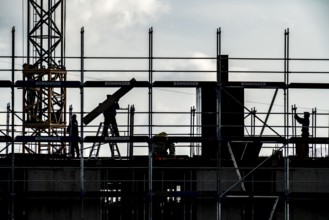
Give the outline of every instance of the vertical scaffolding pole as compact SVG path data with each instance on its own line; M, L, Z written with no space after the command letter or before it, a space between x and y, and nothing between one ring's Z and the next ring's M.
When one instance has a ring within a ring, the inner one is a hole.
M152 26L149 30L149 114L149 136L150 140L148 144L149 146L149 151L148 162L149 162L148 171L148 219L151 220L153 219L153 204L152 206L153 198L153 149L152 145L153 127L153 96L152 92L153 74L153 30Z
M129 136L132 137L133 137L134 133L134 127L135 109L134 105L133 105L129 107L129 111L128 115L129 115L128 119L129 123L128 121L129 129L128 127ZM129 149L127 149L128 154L129 153L128 157L131 159L133 159L134 153L133 149L134 147L134 142L130 142L129 145Z
M222 82L221 79L221 28L217 28L217 43L216 47L217 51L216 50L217 60L217 89L217 113L216 111L217 119L217 143L218 147L217 152L217 207L217 214L216 219L219 220L221 219L221 194L220 179L221 159L221 144L222 146L221 139L221 89L220 87Z
M72 122L73 108L71 104L69 107L69 125L70 125L69 129L70 127L69 132L68 130L70 137L72 134ZM73 149L72 148L72 143L70 140L69 145L68 151L67 155L70 157L73 157L72 153L71 155Z
M190 137L194 137L195 135L195 112L196 110L194 106L192 108L191 106L190 117ZM190 157L192 158L194 156L195 152L194 146L195 144L194 142L190 142Z
M315 108L313 109L312 110L312 137L315 138L316 138L316 125L317 113L317 109ZM316 150L317 145L313 143L312 144L312 156L314 157L318 157L317 148ZM321 145L320 152L320 157L322 157L322 147ZM314 154L313 156L313 152L314 150Z
M61 48L61 63L62 67L66 67L65 58L66 47L66 43L64 38L66 37L66 0L62 0L61 9L61 14L62 14L64 19L61 19L61 34L62 32L61 39L61 43L62 41Z
M6 135L9 136L10 136L10 116L11 112L10 107L10 103L7 103L7 112L6 127ZM6 145L6 155L8 155L9 151L9 147L12 143L11 142L7 142Z
M296 132L296 122L294 118L294 117L296 113L297 108L295 104L291 107L292 115L291 113L292 127L292 137L296 137L297 133ZM293 150L292 154L295 155L296 155L295 148L296 148L296 144L294 143L292 144Z
M11 135L11 171L10 192L11 203L10 207L10 219L13 220L15 219L15 200L16 196L15 191L15 158L14 137L14 129L15 103L14 101L15 99L14 85L15 79L15 27L13 27L12 30L12 63L11 61L12 67L11 65L12 73L11 92L12 112L12 121L11 130L12 128Z
M289 83L289 28L285 30L284 37L285 37L284 42L284 79L285 83L284 94L284 121L285 143L285 155L284 166L284 170L285 176L284 174L285 195L285 220L289 220L289 167L289 147L288 143L289 135L289 93L288 89Z
M84 102L84 90L83 86L84 80L84 27L82 27L81 30L81 68L80 97L81 106L79 107L81 108L80 113L81 111L80 118L80 138L81 136L80 143L80 182L81 210L81 220L85 219L84 218L84 158L83 151L84 147L83 142L83 125L82 120L83 122Z

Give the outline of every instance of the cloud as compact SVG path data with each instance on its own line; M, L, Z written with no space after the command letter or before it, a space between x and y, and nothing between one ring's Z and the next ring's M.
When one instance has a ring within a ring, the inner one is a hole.
M138 0L140 1L130 0L123 1L117 0L102 0L94 1L76 0L68 2L67 8L69 12L68 14L70 22L77 23L87 23L92 24L93 27L100 27L101 25L105 25L109 28L122 28L129 27L133 25L137 25L149 23L149 21L155 20L168 11L169 6L166 2L159 0ZM78 19L82 19L79 22Z
M207 59L212 57L202 52L192 52L192 55L188 55L193 59L164 59L156 60L153 66L155 70L164 70L168 72L155 72L155 80L161 80L182 81L209 81L216 80L216 63L215 59ZM194 72L188 72L192 70ZM208 72L212 70L214 72ZM180 72L175 72L176 71L182 71ZM172 70L173 72L169 72Z

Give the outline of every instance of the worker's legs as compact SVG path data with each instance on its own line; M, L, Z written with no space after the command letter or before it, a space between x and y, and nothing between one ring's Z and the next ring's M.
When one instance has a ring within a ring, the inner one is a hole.
M76 157L79 157L79 151L78 142L72 142L71 147L71 157L74 158L76 154Z
M107 137L108 137L108 134L109 124L105 124L104 122L103 133L102 131L102 136Z
M115 116L114 118L113 116L110 121L110 123L112 127L112 135L117 136L121 136L119 135L118 126L116 120Z
M78 143L77 142L74 144L74 148L76 152L77 158L79 158L80 157Z

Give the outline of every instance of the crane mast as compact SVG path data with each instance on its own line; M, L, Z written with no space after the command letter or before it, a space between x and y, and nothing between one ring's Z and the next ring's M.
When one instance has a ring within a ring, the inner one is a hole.
M23 80L26 84L23 88L23 133L25 136L46 137L57 137L65 135L66 119L66 88L61 84L67 80L67 72L65 66L65 50L66 0L27 0L27 56L25 64L23 66ZM23 145L23 153L52 154L66 154L66 144L60 141L48 142L34 141L36 142L25 142Z

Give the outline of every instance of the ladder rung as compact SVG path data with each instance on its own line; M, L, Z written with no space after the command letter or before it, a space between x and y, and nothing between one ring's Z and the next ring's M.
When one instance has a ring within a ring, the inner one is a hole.
M104 142L100 142L98 143L93 143L92 147L89 154L89 158L93 157L96 158L98 157L99 152L101 145L107 144ZM120 158L121 160L121 155L117 145L117 143L108 143L110 148L111 153L113 158ZM104 128L103 123L100 123L97 131L96 136L98 136L102 134L104 132L99 132L103 129L101 128ZM113 131L111 126L110 129L110 134L113 134Z

